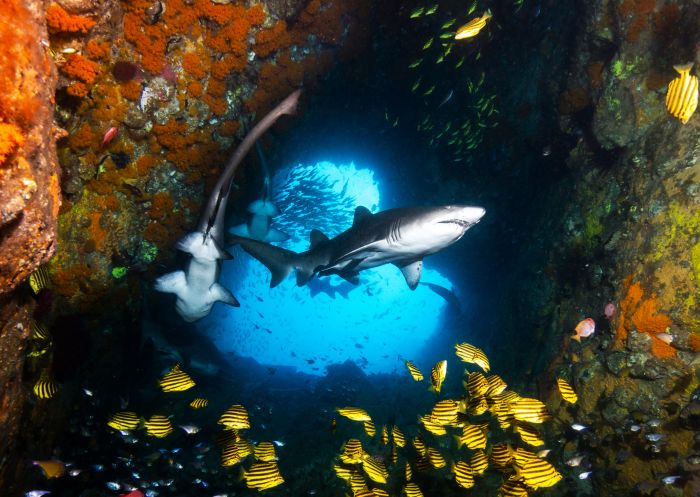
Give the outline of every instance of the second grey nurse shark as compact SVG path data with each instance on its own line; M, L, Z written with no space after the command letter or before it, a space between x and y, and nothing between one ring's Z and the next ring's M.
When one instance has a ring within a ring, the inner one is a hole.
M176 295L176 310L185 321L192 322L208 315L214 303L218 301L234 306L241 305L229 290L218 283L222 260L231 259L231 255L224 250L225 213L231 188L231 183L236 169L253 145L274 123L281 115L295 114L300 94L298 89L290 95L258 122L238 146L226 165L209 198L196 230L183 237L176 245L177 249L192 254L186 269L165 274L156 280L155 289L162 292L172 293Z
M310 249L302 253L297 253L259 241L232 235L227 237L227 241L232 244L238 243L250 254L266 266L271 272L271 287L277 286L292 270L296 270L297 285L302 286L315 275L322 276L336 274L352 282L356 282L360 271L389 263L396 265L401 271L412 290L416 288L420 280L424 257L437 252L457 242L469 228L478 223L486 211L480 207L456 205L433 207L413 207L392 209L373 214L365 207L356 207L352 226L331 240L318 230L312 230L310 236Z

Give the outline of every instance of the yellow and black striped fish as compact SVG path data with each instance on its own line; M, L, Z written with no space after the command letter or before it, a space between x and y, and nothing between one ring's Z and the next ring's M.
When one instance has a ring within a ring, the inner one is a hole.
M190 402L189 406L193 409L200 409L206 407L208 404L208 400L204 398L195 398Z
M488 403L485 397L473 397L470 401L468 405L468 410L470 414L474 416L478 416L485 413L489 409Z
M389 474L385 464L382 462L375 459L366 454L362 460L363 469L370 479L376 483L386 483Z
M373 420L363 421L363 426L364 430L367 435L367 436L371 438L375 436L376 432L376 429Z
M240 438L232 443L240 457L244 458L251 454L254 454L255 447L252 443L247 440Z
M253 488L259 490L264 490L278 486L285 482L276 463L274 462L257 462L252 464L251 468L247 472L244 468L242 471L242 476L245 480L248 488Z
M496 469L502 469L508 468L513 460L513 453L510 445L504 443L492 445L491 449L490 458L493 465Z
M416 483L407 483L404 488L404 493L405 493L407 497L423 497L423 494L420 489Z
M441 389L442 384L445 379L447 371L447 361L443 360L436 363L431 372L431 383L433 388L435 392L439 394Z
M254 456L256 460L264 462L272 462L277 460L274 443L267 441L262 441L257 444L254 448Z
M392 464L397 464L398 462L398 452L397 445L392 443L390 455L390 460Z
M517 480L515 476L511 476L511 477L503 482L501 486L499 495L503 497L528 497L528 489L526 485L521 482Z
M128 431L136 429L140 425L140 420L136 413L129 411L121 411L112 415L106 424L115 430Z
M405 467L405 477L407 482L410 482L413 474L411 466L409 462L406 462Z
M431 415L432 421L440 425L446 426L455 424L457 420L458 409L459 407L457 401L446 399L436 403L432 410Z
M237 430L233 429L226 428L215 436L215 440L216 444L222 447L227 446L241 439L240 435Z
M169 372L165 374L159 382L161 389L165 392L174 392L185 391L195 386L195 383L189 375L181 370L179 364L176 364Z
M514 463L517 467L522 467L529 462L536 461L540 459L536 454L522 447L516 447L512 452Z
M417 457L415 461L415 467L418 472L424 473L432 471L432 467L427 456L427 448L426 450L426 455L424 456Z
M375 497L375 495L373 491L366 487L364 487L354 492L354 497Z
M455 477L455 481L459 486L463 488L468 489L473 487L475 483L474 478L471 467L466 462L458 461L452 464L452 472Z
M56 382L49 378L47 374L44 374L35 384L33 388L33 392L38 398L43 399L50 399L57 393L58 389L58 385Z
M356 470L354 470L351 476L350 481L351 490L355 493L361 490L366 487L366 481L364 477Z
M367 412L363 409L356 407L344 407L342 408L336 408L336 410L340 415L345 417L353 421L363 422L372 420Z
M470 397L480 397L484 395L487 391L489 387L488 382L482 373L478 372L473 372L469 374L467 384L467 389Z
M29 275L29 283L32 290L34 294L38 294L41 290L50 286L50 278L47 266L45 265L40 267Z
M458 447L465 445L472 450L477 449L485 449L487 441L483 430L479 426L473 425L465 425L462 429L462 436L454 436L457 441Z
M358 464L362 462L363 455L363 449L361 441L357 439L350 439L344 444L343 451L340 456L341 461L346 464Z
M417 368L413 362L406 360L405 363L406 366L413 379L416 381L422 381L424 377L423 376L422 372Z
M238 447L235 443L231 443L226 445L222 448L221 459L221 466L227 467L235 465L241 462L243 458L238 451Z
M434 422L430 415L425 415L419 418L419 422L422 423L425 429L432 434L436 436L442 436L447 433L445 427Z
M488 388L486 392L486 396L490 398L494 398L496 396L501 394L507 387L507 385L503 379L499 376L494 374L487 377L486 379L488 383Z
M670 82L667 90L666 99L666 106L668 110L672 115L680 120L683 124L687 123L690 118L697 108L698 102L698 77L689 75L693 65L694 64L677 65L673 67L680 75Z
M526 463L521 467L516 467L516 473L524 482L528 486L535 488L550 487L562 480L562 475L547 461L539 458Z
M557 383L559 391L563 399L564 400L569 403L574 404L577 402L577 396L573 389L567 381L561 378L557 378Z
M36 340L45 340L49 338L49 331L46 325L35 320L32 324L32 338Z
M491 12L488 10L480 17L475 18L460 27L459 27L455 35L455 40L467 39L475 36L485 27L486 23L492 16Z
M377 497L390 497L389 493L385 490L378 487L375 487L371 489L372 496Z
M412 440L413 447L414 447L416 451L419 455L424 456L426 455L427 451L424 440L420 434L417 434Z
M153 415L150 419L144 422L144 426L146 430L147 435L159 438L165 437L174 431L169 418L163 415Z
M248 414L244 406L240 405L233 405L224 412L218 421L218 423L232 429L239 430L251 428Z
M469 464L472 470L475 475L481 475L485 472L488 467L488 458L483 450L476 450L474 454L470 459Z
M395 445L401 448L405 447L405 437L404 435L398 427L398 426L394 425L393 427L392 425L392 437Z
M427 451L427 457L432 467L436 469L440 469L446 466L446 462L444 458L437 449L428 446Z
M381 436L381 441L382 445L387 445L389 442L389 437L387 425L382 427Z
M538 400L533 398L520 398L520 399L510 404L510 409L512 414L516 420L534 423L542 423L550 418L549 414L544 404Z
M488 359L482 350L465 342L460 344L455 344L456 355L464 362L478 365L483 371L489 373L490 367Z
M350 467L342 466L335 464L333 468L336 475L347 482L349 482L354 470Z
M519 423L515 427L515 431L519 434L523 442L530 446L537 447L544 445L544 440L541 439L539 434L537 430L533 427L527 424Z

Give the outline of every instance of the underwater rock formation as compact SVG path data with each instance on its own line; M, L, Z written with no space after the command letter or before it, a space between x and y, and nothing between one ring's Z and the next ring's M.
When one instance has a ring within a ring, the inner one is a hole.
M60 172L56 158L55 137L61 132L53 127L53 108L56 74L48 53L48 37L43 13L44 2L36 0L7 0L0 8L0 41L3 48L0 52L0 358L0 476L0 482L13 481L16 467L16 451L19 445L20 422L28 395L23 379L24 356L31 327L32 300L28 296L26 287L18 287L29 274L48 261L55 251L56 221L61 200L59 182Z

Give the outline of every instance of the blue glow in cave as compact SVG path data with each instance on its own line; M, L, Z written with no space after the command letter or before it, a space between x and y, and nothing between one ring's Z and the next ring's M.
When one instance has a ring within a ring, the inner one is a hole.
M403 368L403 360L416 358L442 324L447 303L424 284L411 292L397 267L386 265L360 273L360 285L354 286L336 276L316 278L307 286L297 288L293 274L275 289L269 289L269 271L240 248L235 248L234 261L223 264L221 283L230 289L241 303L240 309L217 304L210 316L199 325L201 330L210 335L221 351L254 358L263 365L294 366L301 372L323 375L326 365L353 360L367 373L390 373ZM299 165L281 170L273 178L275 197L282 214L273 220L273 226L292 235L283 247L299 252L308 249L310 229L317 228L331 238L351 226L355 207L362 204L374 212L380 210L380 187L371 169L321 162L314 165ZM452 288L451 281L430 267L429 258L421 281Z

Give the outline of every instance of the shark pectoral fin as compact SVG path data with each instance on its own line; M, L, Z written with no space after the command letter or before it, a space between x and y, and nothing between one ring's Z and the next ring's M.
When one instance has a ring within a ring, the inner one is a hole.
M282 242L286 241L291 237L288 234L274 228L270 228L266 236L264 241L269 242Z
M402 273L405 278L408 285L411 290L415 290L419 283L422 271L423 263L422 259L413 262L403 263L399 263L394 264L400 269Z
M354 213L353 226L372 216L373 215L369 209L363 206L357 206Z
M201 232L195 231L186 235L176 243L176 248L184 252L190 253L193 257L207 260L230 259L234 258L229 253L218 245L213 238Z
M240 307L240 303L232 293L228 289L217 283L215 283L211 286L209 291L213 301L219 301L234 307Z
M250 237L250 235L247 224L242 224L229 228L229 233L240 236L245 237Z
M156 279L154 286L155 290L162 292L169 293L180 294L187 287L187 283L184 271L176 271L174 272L168 273Z

